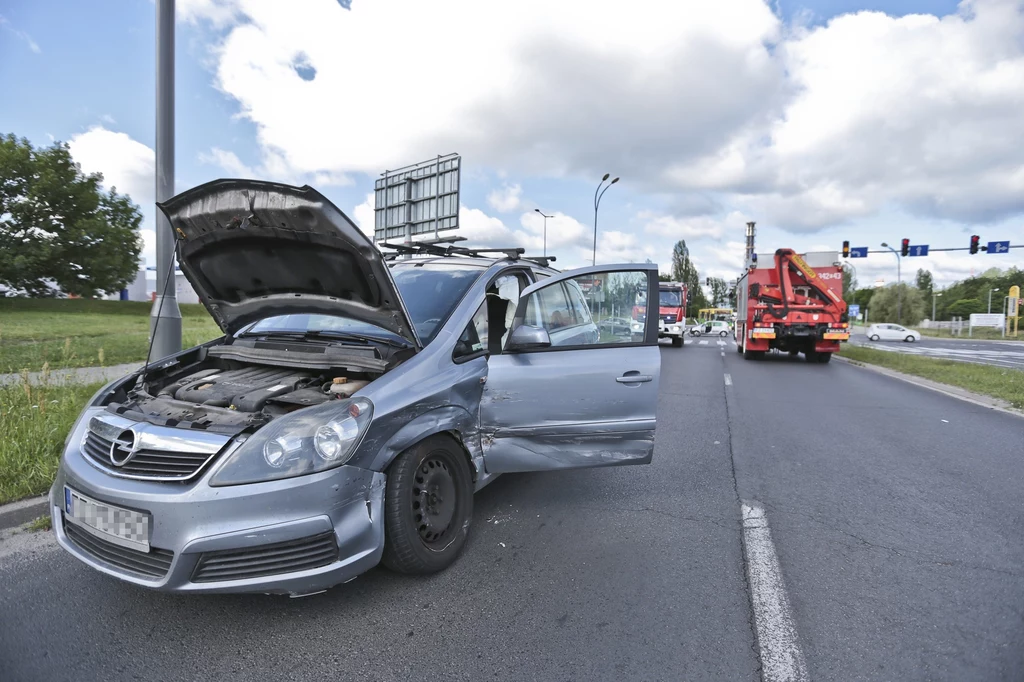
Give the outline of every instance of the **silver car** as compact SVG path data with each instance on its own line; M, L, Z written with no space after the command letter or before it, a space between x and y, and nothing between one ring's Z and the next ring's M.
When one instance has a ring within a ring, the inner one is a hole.
M652 458L660 364L657 319L650 317L643 335L602 340L593 321L598 311L631 305L638 289L657 287L656 264L607 265L560 273L512 252L500 259L457 255L389 261L345 215L314 189L253 181L218 180L182 193L161 206L177 235L180 266L225 336L160 360L99 390L70 432L50 496L54 531L62 548L98 571L137 585L166 591L310 594L350 580L381 562L397 572L432 573L451 565L464 546L471 526L474 493L502 473L649 463ZM600 273L605 284L598 300L589 300L575 279Z

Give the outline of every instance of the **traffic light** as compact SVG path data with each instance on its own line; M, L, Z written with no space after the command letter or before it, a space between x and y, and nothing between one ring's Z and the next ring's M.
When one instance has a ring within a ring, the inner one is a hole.
M903 238L901 244L901 255L905 257L909 255L910 240L907 238Z
M711 286L711 279L710 277L706 277L706 281L705 282L706 286Z
M842 248L842 254L843 258L848 258L850 251L850 245L849 241L843 241Z
M975 254L978 252L979 248L980 237L977 235L972 235L970 239L970 253Z

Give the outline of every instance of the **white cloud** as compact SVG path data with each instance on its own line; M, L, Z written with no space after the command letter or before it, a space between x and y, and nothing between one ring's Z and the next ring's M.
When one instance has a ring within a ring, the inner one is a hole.
M375 218L375 196L372 192L367 194L364 201L355 207L351 216L358 227L366 234L372 238L374 236Z
M200 153L199 158L200 162L213 165L217 165L230 175L237 178L250 178L254 177L254 172L248 165L244 164L234 152L229 151L214 147L207 153Z
M228 175L238 178L256 178L296 185L302 185L308 182L320 188L331 186L346 186L354 184L350 177L339 172L325 171L310 174L297 173L294 168L290 167L281 154L273 150L264 150L262 161L257 167L246 165L234 152L215 147L208 152L201 152L198 156L199 162L220 167Z
M611 169L645 192L692 194L687 214L721 212L706 199L711 191L727 206L792 231L812 231L895 207L919 215L979 222L1024 212L1024 5L1018 0L964 0L958 13L944 17L863 12L835 17L824 26L784 25L765 0L665 3L658 0L634 0L627 9L614 0L521 0L496 6L476 0L380 0L354 3L350 12L333 0L256 3L239 0L180 0L178 13L185 21L207 21L225 30L216 50L216 84L238 103L239 114L254 122L266 167L284 177L311 175L326 180L354 172L372 173L456 149L465 155L468 168L488 167L522 173L597 177ZM436 78L403 76L428 53L434 64L459 64L438 88ZM519 208L509 188L497 191L488 205L501 213ZM311 67L312 81L299 76L298 64ZM459 41L435 40L437 35L459 35ZM678 227L662 220L660 230Z
M23 31L15 28L11 25L8 19L2 15L0 15L0 27L9 32L25 43L33 53L40 54L41 50L40 46L34 41L30 35Z
M522 188L518 183L514 185L504 185L502 188L494 190L488 194L487 199L488 205L495 210L504 213L511 212L521 207L521 202Z
M719 239L728 234L743 233L745 223L752 219L739 212L732 212L723 217L703 215L682 218L644 210L637 214L636 219L643 224L644 233L670 238L676 241L680 239Z
M155 200L155 155L153 150L124 133L111 131L101 126L93 126L86 132L72 136L69 143L71 155L85 173L103 173L103 185L108 188L116 188L119 193L127 193L135 203L144 207L151 206Z

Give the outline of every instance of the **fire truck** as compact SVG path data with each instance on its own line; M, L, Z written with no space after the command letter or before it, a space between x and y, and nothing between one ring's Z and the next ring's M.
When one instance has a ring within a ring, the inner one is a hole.
M840 348L840 342L848 340L850 334L847 306L842 297L843 283L842 269L836 252L798 254L791 249L778 249L774 255L752 256L748 269L737 282L737 320L735 330L737 349L747 359L761 359L768 350L776 349L794 356L802 352L808 362L827 363Z
M676 282L659 282L659 289L658 311L659 319L659 339L664 338L671 339L673 347L682 347L684 343L684 335L686 331L686 321L687 285ZM634 333L642 333L646 319L647 303L646 289L638 293L632 313L632 327Z

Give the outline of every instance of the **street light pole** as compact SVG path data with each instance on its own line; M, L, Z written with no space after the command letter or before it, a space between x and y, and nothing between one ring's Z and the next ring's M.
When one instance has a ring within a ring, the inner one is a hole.
M997 288L992 288L994 289L990 289L988 299L988 307L987 311L990 315L991 311L992 293L1000 290Z
M933 307L932 322L936 322L936 299L942 295L942 292L933 292Z
M898 319L896 323L901 324L901 302L902 298L901 283L901 258L900 253L886 243L884 241L881 246L890 250L897 258L898 268L897 291L898 295L897 312Z
M156 26L157 30L157 64L155 161L156 170L155 191L156 202L163 202L174 195L174 53L175 25L175 0L157 0ZM152 357L162 358L181 350L182 334L182 320L176 296L176 282L172 282L175 253L175 240L171 225L161 211L156 210L156 295L151 312Z
M596 265L596 249L598 220L598 210L600 201L604 194L611 186L619 181L619 177L614 178L606 187L604 184L608 179L610 174L606 173L603 177L601 182L595 192L594 209L595 213L594 222L594 229L593 250L592 265Z
M543 241L543 254L546 259L546 223L548 218L554 217L553 215L549 216L543 213L539 208L535 208L536 212L543 216L544 220Z

